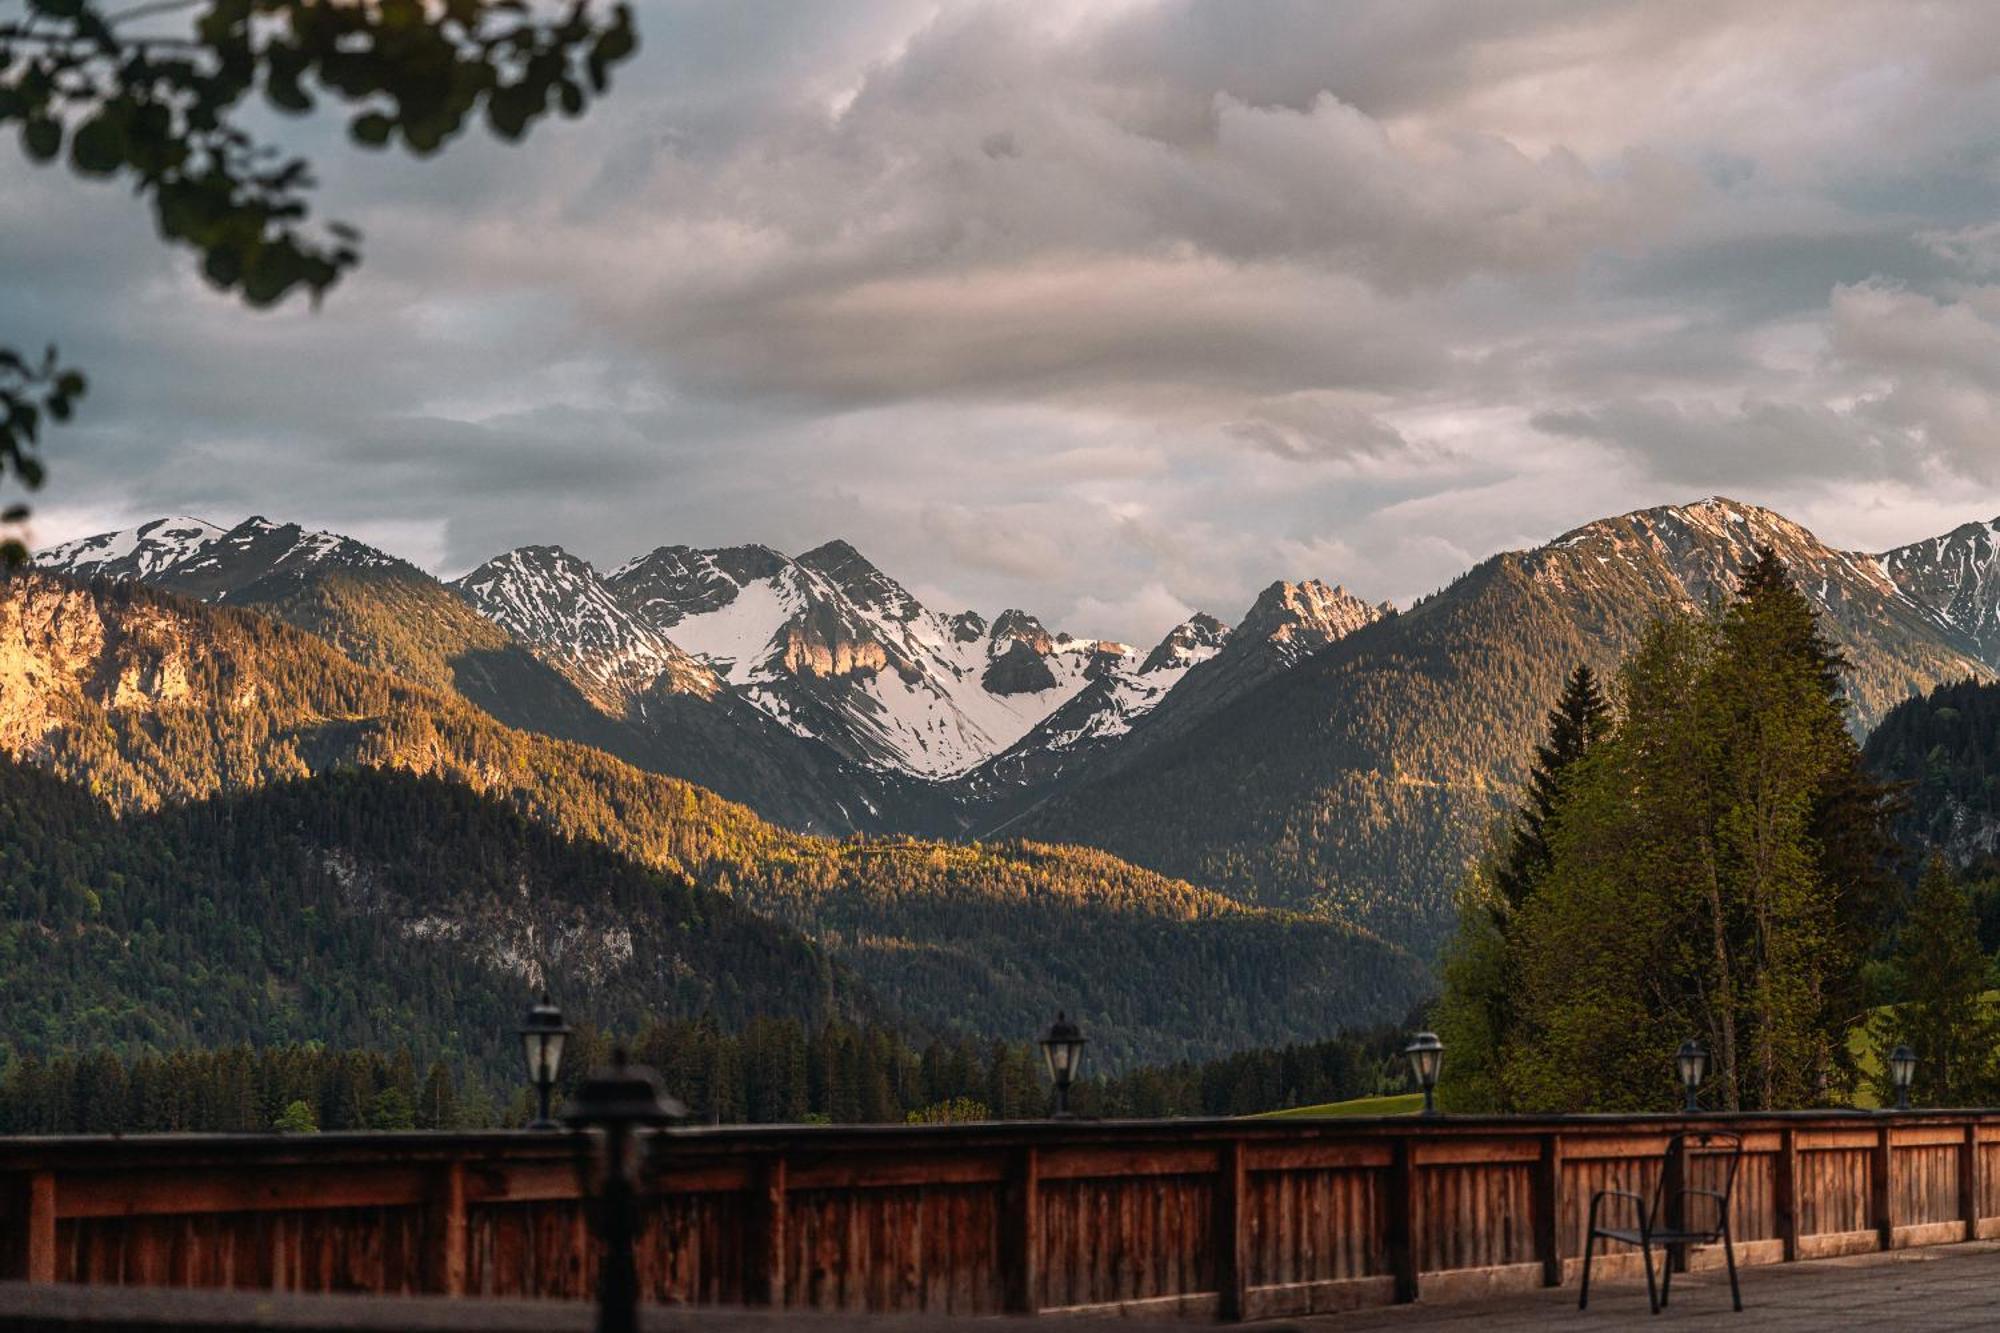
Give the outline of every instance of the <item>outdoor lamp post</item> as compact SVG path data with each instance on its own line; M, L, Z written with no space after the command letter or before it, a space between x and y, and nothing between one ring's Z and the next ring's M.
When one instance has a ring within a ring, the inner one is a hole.
M1086 1041L1076 1024L1068 1021L1061 1011L1040 1043L1054 1088L1055 1100L1054 1119L1069 1118L1068 1099L1070 1088L1079 1067Z
M553 1130L559 1127L550 1115L552 1093L559 1069L565 1040L572 1030L563 1020L563 1016L545 991L539 1002L530 1008L518 1032L522 1040L530 1083L536 1090L538 1101L538 1117L528 1128L535 1130Z
M1706 1052L1699 1042L1691 1038L1681 1044L1674 1061L1685 1096L1684 1111L1689 1114L1699 1113L1698 1091L1705 1077L1707 1062Z
M1888 1061L1892 1082L1896 1095L1896 1111L1910 1110L1909 1092L1917 1062L1917 1054L1907 1045L1899 1045L1891 1054Z
M1422 1115L1436 1115L1434 1094L1439 1075L1444 1047L1435 1032L1423 1031L1414 1035L1403 1051L1410 1061L1413 1075L1422 1091L1424 1099Z
M585 1194L595 1198L595 1225L601 1248L598 1294L598 1333L637 1333L638 1281L635 1254L639 1145L636 1130L659 1127L686 1114L686 1107L664 1093L656 1073L643 1066L631 1065L623 1047L614 1050L611 1066L590 1076L582 1083L566 1111L564 1121L579 1132L578 1168ZM590 1130L602 1139L594 1190L591 1175Z

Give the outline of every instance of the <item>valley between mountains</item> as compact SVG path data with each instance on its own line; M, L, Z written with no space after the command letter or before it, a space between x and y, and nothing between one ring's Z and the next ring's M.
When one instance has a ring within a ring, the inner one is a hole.
M244 922L310 902L330 941L255 952L266 996L239 995L231 1022L262 1005L409 1005L379 978L316 992L300 974L329 975L355 950L402 958L417 938L450 959L453 986L478 995L568 977L600 1007L648 996L677 1011L889 1014L930 1032L1020 1039L1060 1003L1089 1017L1112 1063L1200 1055L1398 1018L1423 994L1463 867L1514 794L1524 757L1565 672L1579 660L1609 669L1658 609L1716 600L1760 545L1778 551L1850 660L1851 723L1859 733L1907 696L2000 668L2000 552L1988 521L1882 554L1838 551L1775 512L1722 498L1601 519L1535 549L1496 555L1411 607L1394 608L1314 580L1273 583L1233 620L1197 614L1146 646L1049 628L1026 610L931 609L842 540L791 557L767 547L659 547L606 572L551 545L516 548L449 583L354 539L255 518L228 528L182 517L64 544L0 588L0 752L78 789L85 807L124 814L92 875L136 878L126 860L213 847L231 818L269 830L258 856L316 868L281 891L230 862L180 892ZM435 895L397 866L441 864L445 820L475 818L426 786L389 800L367 783L417 781L466 794L481 820L522 821L556 840L486 869L515 896L486 902L462 873L440 873ZM70 931L35 929L19 892L6 908L16 949L109 948L116 907L75 898L76 878L49 877L38 859L35 902L66 901ZM116 1010L147 1031L152 966L119 983L70 968L79 1003ZM757 931L813 960L814 986L761 996L775 981L737 963ZM281 797L297 827L231 812ZM365 831L332 816L357 800L385 811ZM570 874L570 857L610 857L626 870ZM6 803L18 841L38 802Z

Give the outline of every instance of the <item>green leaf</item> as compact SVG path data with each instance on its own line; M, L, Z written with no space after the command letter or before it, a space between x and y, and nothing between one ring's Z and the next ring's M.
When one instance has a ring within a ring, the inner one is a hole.
M114 173L124 162L126 141L124 131L117 118L107 111L85 122L72 137L70 151L72 164L81 174L101 176Z
M350 136L360 145L372 148L381 148L387 144L395 124L390 117L378 112L369 112L356 117L350 126Z
M35 116L23 122L22 139L25 151L35 161L45 163L53 159L61 149L62 133L59 123L45 116Z

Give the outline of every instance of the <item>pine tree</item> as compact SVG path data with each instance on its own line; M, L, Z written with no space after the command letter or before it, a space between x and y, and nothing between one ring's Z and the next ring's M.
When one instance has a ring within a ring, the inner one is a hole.
M1550 823L1559 808L1570 774L1612 731L1612 715L1594 670L1579 663L1566 678L1561 696L1548 715L1546 739L1535 747L1523 800L1509 821L1500 846L1475 866L1461 894L1460 931L1444 957L1446 997L1434 1019L1454 1052L1454 1078L1444 1092L1448 1110L1502 1111L1512 1109L1501 1067L1515 1031L1520 980L1518 955L1511 942L1513 922L1551 867Z
M1976 916L1968 892L1942 857L1934 855L1926 865L1891 956L1891 973L1900 1003L1893 1009L1880 1044L1883 1051L1906 1042L1919 1058L1911 1094L1921 1104L1950 1107L1979 1104L1992 1090L1993 1047L2000 1030L1984 994L1992 977L1990 966L1978 943Z
M1587 664L1578 664L1566 679L1562 695L1548 715L1547 738L1536 747L1527 782L1526 798L1512 819L1505 853L1494 867L1492 878L1508 911L1518 909L1548 869L1551 861L1546 828L1560 801L1564 775L1611 731L1611 711L1594 672Z

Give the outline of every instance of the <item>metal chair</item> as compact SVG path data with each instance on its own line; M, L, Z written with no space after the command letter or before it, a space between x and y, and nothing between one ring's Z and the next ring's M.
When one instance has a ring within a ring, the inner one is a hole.
M1593 1253L1600 1237L1639 1246L1642 1254L1651 1309L1656 1316L1668 1304L1673 1264L1668 1263L1656 1287L1653 1248L1722 1243L1735 1311L1743 1311L1730 1226L1731 1201L1742 1153L1741 1136L1719 1131L1686 1131L1670 1139L1649 1207L1638 1193L1602 1189L1592 1196L1578 1309L1587 1309ZM1599 1225L1600 1206L1608 1199L1630 1201L1637 1227L1616 1227ZM1697 1206L1713 1213L1699 1226L1694 1210Z

